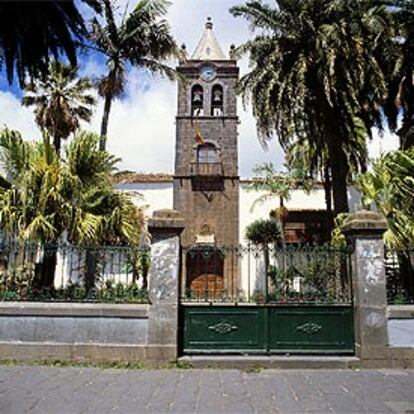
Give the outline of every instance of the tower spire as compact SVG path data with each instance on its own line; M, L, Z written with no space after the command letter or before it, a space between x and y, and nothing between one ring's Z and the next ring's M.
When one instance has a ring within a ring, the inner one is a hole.
M221 48L219 43L213 31L213 25L211 17L208 17L205 26L205 30L203 35L192 57L193 60L208 60L212 61L217 60L225 60L227 59Z

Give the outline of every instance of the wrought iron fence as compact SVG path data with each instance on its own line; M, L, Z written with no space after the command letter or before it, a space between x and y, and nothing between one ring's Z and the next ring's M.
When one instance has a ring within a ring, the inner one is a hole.
M181 302L244 302L267 303L303 303L350 304L352 299L350 250L346 249L336 249L329 246L289 246L272 245L220 246L199 244L199 245L182 248Z
M132 246L101 246L79 247L67 244L13 243L6 245L0 245L0 300L38 300L110 302L147 302L147 288L150 257L149 250Z
M414 249L400 250L393 250L385 249L385 263L387 286L387 298L389 304L414 304Z

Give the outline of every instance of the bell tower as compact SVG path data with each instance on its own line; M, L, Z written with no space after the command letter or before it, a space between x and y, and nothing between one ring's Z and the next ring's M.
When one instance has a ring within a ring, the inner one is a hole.
M191 58L182 60L177 69L184 79L178 86L178 111L176 119L176 141L174 191L174 209L179 210L187 223L182 236L182 245L186 246L207 244L219 246L226 245L239 245L239 188L238 165L238 122L235 88L240 72L230 50L229 58L224 54L214 34L212 21L208 17L203 36Z

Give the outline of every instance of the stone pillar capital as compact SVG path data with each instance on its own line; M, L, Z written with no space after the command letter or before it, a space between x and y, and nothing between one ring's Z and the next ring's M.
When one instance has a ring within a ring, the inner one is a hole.
M154 239L158 239L167 237L178 236L181 234L185 227L185 223L184 220L178 211L170 209L163 209L161 210L157 210L153 212L153 216L149 219L148 224L148 229Z
M377 212L365 210L361 210L354 213L349 214L342 227L342 231L347 238L381 238L387 227L387 223L383 215Z

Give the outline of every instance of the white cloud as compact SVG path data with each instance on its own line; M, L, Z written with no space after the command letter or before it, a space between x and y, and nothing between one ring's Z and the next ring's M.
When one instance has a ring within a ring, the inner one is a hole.
M19 130L26 139L32 140L37 139L41 136L40 132L35 123L32 109L27 107L23 107L20 102L20 99L16 98L11 92L0 91L0 128L6 126L11 129Z

